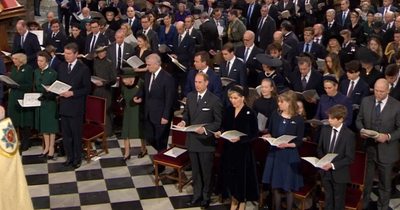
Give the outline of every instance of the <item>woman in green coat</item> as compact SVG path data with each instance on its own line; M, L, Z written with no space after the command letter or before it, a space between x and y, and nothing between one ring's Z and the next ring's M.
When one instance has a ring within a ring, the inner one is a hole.
M28 150L29 146L30 129L34 124L34 109L32 108L22 107L17 101L23 99L25 93L30 93L32 89L33 85L33 72L31 66L27 64L27 56L25 55L23 49L14 53L12 57L13 64L11 68L11 79L15 81L19 85L12 85L9 93L8 104L8 114L11 119L14 126L19 128L20 137L21 141L20 152Z
M134 102L133 99L139 91L143 88L144 84L143 80L138 77L134 72L134 68L127 67L122 69L124 74L120 76L123 78L122 91L122 99L125 103L122 131L121 137L124 139L125 153L124 157L120 162L124 162L130 158L130 139L135 138L140 138L141 142L141 152L138 156L138 158L142 158L147 154L146 143L144 138L143 127L143 123L140 116L144 111L142 105Z
M42 85L49 86L55 81L57 80L57 72L49 67L50 56L47 52L41 51L37 55L37 63L39 68L35 70L34 75L34 92L43 94L39 97L39 101L41 101L41 106L35 108L35 128L42 134L44 139L45 147L42 153L39 157L46 157L47 154L47 159L54 159L54 152L55 134L59 132L59 122L58 118L57 107L56 94L46 91Z

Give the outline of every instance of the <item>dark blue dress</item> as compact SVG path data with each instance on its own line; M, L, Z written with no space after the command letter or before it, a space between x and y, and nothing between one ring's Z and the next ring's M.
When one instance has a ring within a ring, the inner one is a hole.
M328 119L328 115L325 112L330 108L335 105L339 104L345 106L347 109L348 113L344 123L347 127L351 126L353 118L353 110L351 100L344 95L340 92L338 92L335 96L331 97L327 95L322 95L318 105L318 108L316 114L314 118L315 119L321 120Z
M298 115L290 119L283 118L278 112L274 112L271 116L269 123L268 130L272 137L276 138L282 135L293 135L298 137L289 143L296 143L296 148L290 148L280 149L274 146L271 146L267 157L262 182L266 184L271 184L272 189L281 189L287 192L290 191L298 191L303 185L303 180L300 169L301 160L297 148L301 145L304 132L304 123L302 117Z

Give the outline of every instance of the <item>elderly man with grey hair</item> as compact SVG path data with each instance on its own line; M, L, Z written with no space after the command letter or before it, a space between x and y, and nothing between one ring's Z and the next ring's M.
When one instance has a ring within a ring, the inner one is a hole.
M339 34L343 27L341 23L335 20L335 14L336 14L334 9L328 9L326 12L326 22L325 20L322 24L326 30L333 34L339 35Z
M394 20L395 17L394 12L388 11L384 16L384 21L385 23L383 27L384 30L387 31L390 29L395 27Z

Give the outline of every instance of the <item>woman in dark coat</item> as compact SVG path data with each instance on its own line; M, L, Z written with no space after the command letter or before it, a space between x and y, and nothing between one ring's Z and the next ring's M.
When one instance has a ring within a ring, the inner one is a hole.
M21 141L20 151L24 151L28 150L29 146L30 128L34 126L34 109L27 107L22 107L18 102L19 99L23 99L25 93L30 93L33 87L33 74L32 67L27 64L27 57L22 49L12 54L13 64L11 68L11 79L15 81L20 86L11 86L11 89L9 93L8 104L8 114L11 119L14 126L20 128L19 133L20 131Z
M107 51L105 46L99 46L96 50L97 56L94 60L93 68L94 70L94 75L104 80L105 81L99 81L93 82L96 86L92 95L107 99L106 100L106 136L109 137L113 136L112 123L112 90L111 86L115 84L117 80L116 70L115 67L110 60L106 57Z
M269 119L271 114L277 110L277 99L276 101L277 94L274 82L270 79L267 78L262 80L261 85L261 97L255 100L253 104L253 109L256 113L256 114L260 113L262 114ZM265 127L264 130L260 131L262 133L267 133L267 129ZM266 126L267 124L268 126L268 120L267 122Z
M119 10L117 8L113 7L108 7L104 9L103 8L102 12L104 16L105 17L106 17L107 24L108 24L110 29L114 31L117 31L119 29L121 24L120 21L116 21L115 18L119 13Z
M377 54L371 50L367 49L362 49L364 50L359 50L356 55L357 58L360 62L362 67L360 75L360 78L366 82L370 87L370 91L372 94L374 86L374 85L377 80L384 77L383 73L376 69L374 65L378 62L380 58L378 54Z
M78 24L73 24L72 27L72 35L68 37L67 42L68 43L76 43L78 47L78 54L84 54L85 46L85 36L84 38L81 34L81 26ZM85 32L84 34L86 34Z
M359 14L356 12L351 12L350 15L351 19L350 17L351 22L347 24L344 28L349 30L351 33L351 39L354 39L357 45L360 46L360 44L366 43L365 42L364 28L359 22Z
M138 46L137 46L135 51L135 55L139 58L145 63L145 60L147 56L153 53L150 48L150 43L148 38L146 35L140 34L137 38L138 42ZM141 65L143 66L139 66L139 68L135 69L135 73L144 81L145 73L147 70L147 68L145 64Z
M42 85L49 86L53 84L57 79L57 72L49 67L50 56L47 52L41 51L38 54L37 62L39 68L35 70L34 75L34 92L42 94L39 99L41 102L41 106L35 108L35 128L42 134L44 139L45 147L42 153L39 157L46 157L47 154L47 159L54 159L54 152L55 136L59 131L59 118L57 108L57 103L56 94L46 91Z
M297 109L296 94L290 90L283 93L278 96L278 105L280 112L274 112L269 120L268 133L270 133L262 137L272 137L277 138L283 135L292 135L297 137L289 143L283 143L277 146L271 146L268 153L262 182L266 184L270 184L273 191L275 210L281 210L281 191L286 192L286 201L287 209L292 209L294 198L294 191L298 191L303 185L303 180L300 169L301 161L297 148L302 145L302 139L304 135L304 125L303 118L298 113Z
M251 142L258 137L258 122L255 112L244 104L244 92L242 87L235 85L227 93L232 104L233 105L225 109L225 111L221 127L221 131L216 133L215 135L218 139L223 131L237 130L248 135L229 141L225 141L223 147L220 161L217 181L215 190L215 194L222 194L222 198L231 198L231 209L245 209L245 202L259 200L258 180L257 179L255 161Z

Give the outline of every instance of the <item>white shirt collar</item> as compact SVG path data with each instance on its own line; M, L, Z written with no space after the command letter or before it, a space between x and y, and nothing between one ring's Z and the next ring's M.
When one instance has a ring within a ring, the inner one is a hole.
M236 56L232 56L234 57L230 60L226 62L230 62L230 65L231 67L234 62L236 58Z
M312 69L310 69L310 70L305 77L305 78L307 82L307 84L309 80L311 75ZM301 75L301 79L303 79L303 75Z
M351 82L354 82L354 88L360 79L360 77L358 77L358 78L354 80L350 80L350 84L351 86Z
M387 97L381 101L381 111L382 111L388 100L389 95L387 95ZM375 98L375 102L377 106L378 104L378 102Z
M393 83L394 87L396 87L398 83L400 75L400 73L397 78Z
M200 95L202 100L204 96L207 91L207 88L202 94L198 93L197 95L197 99Z
M157 78L157 77L161 70L161 67L159 67L159 68L155 73L154 71L155 77L154 79Z
M203 73L207 73L208 69L208 65L205 69L199 71L202 71Z
M333 25L335 21L333 18L332 22L328 22L328 26L329 24Z
M68 65L71 64L71 71L72 71L78 60L79 59L74 59L76 60L71 63L68 63Z
M26 30L25 34L24 35L23 34L24 40L29 32L29 30Z
M183 34L179 35L182 36L182 40L186 35L186 30L184 30Z
M343 124L342 122L341 124L338 128L332 127L332 131L333 129L337 130L337 136L336 139L338 137L338 133L339 135L341 128L342 130Z

